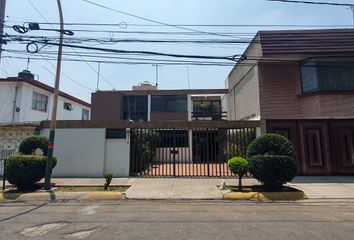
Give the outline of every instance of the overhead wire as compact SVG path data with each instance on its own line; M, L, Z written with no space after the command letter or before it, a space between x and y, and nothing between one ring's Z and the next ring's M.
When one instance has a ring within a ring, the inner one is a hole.
M100 75L100 77L114 89L115 89L115 86L109 81L99 73L98 72L97 70L92 67L89 63L86 63L95 73ZM48 23L49 23L49 22L40 11L31 1L32 0L28 0L26 1L30 3L30 4L41 17L42 19ZM62 74L65 75L67 76L67 74ZM53 28L52 25L51 27ZM74 48L73 50L75 51Z
M266 0L264 1L275 2L292 3L304 4L319 5L339 6L349 7L353 7L354 5L354 3L346 3L328 2L320 2L312 1L294 0Z
M194 32L202 33L210 35L226 37L233 37L231 36L220 34L214 33L198 30L185 27L178 26L173 24L169 24L164 22L151 19L144 17L139 16L135 14L133 14L116 9L88 0L80 0L82 1L98 7L112 11L118 13L132 17L142 20L165 26L189 31Z

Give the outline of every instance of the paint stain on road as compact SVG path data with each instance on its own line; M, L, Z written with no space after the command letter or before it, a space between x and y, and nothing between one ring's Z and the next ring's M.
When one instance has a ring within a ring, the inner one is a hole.
M31 237L42 236L49 232L59 229L63 227L69 223L66 222L58 222L54 223L51 223L39 225L23 229L20 234L21 234L27 237Z
M83 239L88 237L92 234L100 229L102 227L96 227L96 228L85 230L80 231L68 234L65 235L65 238L70 239L74 238L75 239Z
M81 210L80 211L81 214L88 215L92 215L96 213L96 208L97 210L98 206L93 205L95 206L88 206L84 208Z

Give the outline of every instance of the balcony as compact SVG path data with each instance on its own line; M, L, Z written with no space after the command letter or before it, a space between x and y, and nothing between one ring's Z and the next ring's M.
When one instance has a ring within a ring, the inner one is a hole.
M195 121L195 120L197 121L201 120L208 121L214 120L212 121L223 120L227 120L227 112L221 111L222 112L211 111L208 111L204 112L192 112L192 120Z

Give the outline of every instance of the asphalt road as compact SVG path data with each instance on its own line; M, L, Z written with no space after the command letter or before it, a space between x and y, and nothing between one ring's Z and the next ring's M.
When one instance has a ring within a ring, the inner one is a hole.
M51 203L36 202L16 203L0 203L0 239L139 239L238 239L255 239L259 240L266 239L302 239L322 239L354 239L354 201L329 201L313 202L309 201L284 203L235 202L229 201L137 201L124 200L116 202L81 202L75 201Z

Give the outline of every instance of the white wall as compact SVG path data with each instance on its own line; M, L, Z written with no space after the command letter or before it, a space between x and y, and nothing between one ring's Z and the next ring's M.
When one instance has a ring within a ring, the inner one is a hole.
M255 66L249 70L239 81L235 79L234 81L237 81L237 84L230 90L229 99L229 111L230 120L260 120L260 104L259 87L258 68L259 67ZM230 78L235 77L231 73Z
M18 84L18 88L16 100L16 105L20 110L19 112L15 112L14 122L24 122L37 121L48 120L51 118L51 114L53 99L54 94L42 89L26 83L21 82ZM0 82L0 102L2 106L0 109L0 123L7 123L12 122L13 104L15 97L15 89L16 83L10 82ZM82 116L82 109L86 109L90 111L90 108L78 103L63 97L59 96L58 101L58 105L57 120L81 120ZM35 110L32 109L32 99L33 91L43 94L48 96L48 104L46 112ZM70 111L63 108L64 102L72 103L73 110Z
M130 146L129 142L125 139L107 139L106 141L105 154L105 173L111 173L116 177L124 177L129 176L130 153Z
M1 84L0 87L0 123L9 122L13 121L12 120L13 104L13 103L15 96L15 89L16 83L9 83L5 84Z
M77 129L56 129L54 152L54 156L58 157L58 163L53 172L53 177L103 177L103 173L112 173L116 177L125 177L129 176L130 148L129 142L124 139L105 139L105 129L86 129L81 128ZM41 135L49 137L49 129L41 130Z

